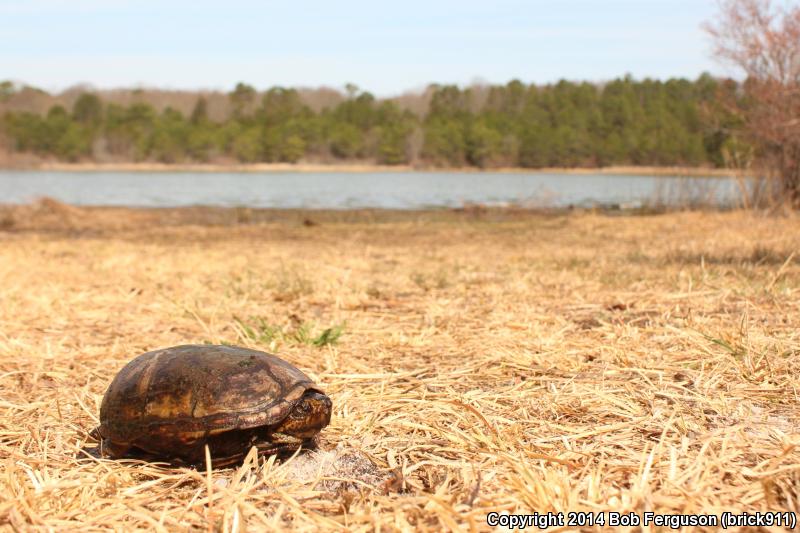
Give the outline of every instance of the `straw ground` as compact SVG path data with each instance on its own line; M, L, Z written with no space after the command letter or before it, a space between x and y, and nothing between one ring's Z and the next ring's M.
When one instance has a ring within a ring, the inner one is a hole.
M719 514L725 511L798 510L800 490L800 423L796 370L800 356L800 221L796 216L766 217L738 212L613 217L591 213L549 214L503 211L404 213L319 213L221 210L136 211L78 208L47 202L2 211L0 242L0 524L16 530L160 530L205 529L211 531L485 529L487 512L603 511ZM100 400L113 375L134 355L160 346L223 341L279 353L317 380L334 401L334 416L317 449L282 462L250 456L240 467L210 471L93 458L81 450L94 445L87 434L96 424Z

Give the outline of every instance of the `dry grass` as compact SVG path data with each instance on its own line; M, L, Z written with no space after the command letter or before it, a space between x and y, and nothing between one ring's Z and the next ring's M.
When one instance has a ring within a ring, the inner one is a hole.
M430 167L423 165L383 165L370 162L358 161L326 163L303 162L299 163L240 163L236 162L202 163L114 162L116 163L43 161L35 156L25 153L0 153L0 162L4 168L36 169L45 171L100 172L173 172L178 171L199 172L336 172L358 173L423 171L428 172L473 172L477 173L487 171L476 167ZM660 176L729 177L743 172L729 169L699 166L695 167L667 166L610 166L597 168L585 167L555 167L541 168L503 167L486 169L491 172L537 174L535 173L635 175Z
M485 529L488 511L649 510L677 513L800 509L800 423L796 372L800 358L800 262L791 255L800 249L797 216L765 218L743 213L686 213L641 217L609 217L588 213L544 216L521 212L357 213L253 213L250 224L236 224L237 214L208 210L206 226L199 211L88 210L43 204L5 211L0 250L0 522L19 530L117 529L253 531L289 527L299 530ZM249 458L242 467L208 472L97 459L82 454L107 384L124 363L141 352L163 346L202 341L234 343L277 352L319 380L334 401L334 416L316 451L282 462ZM304 323L312 334L344 323L339 342L314 345L293 334Z

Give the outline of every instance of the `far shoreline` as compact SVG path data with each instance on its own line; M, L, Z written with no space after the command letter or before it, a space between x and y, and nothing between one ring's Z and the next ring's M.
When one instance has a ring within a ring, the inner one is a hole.
M313 163L265 163L243 164L191 163L170 164L149 162L135 163L106 163L84 162L73 163L57 162L43 162L24 165L0 165L0 171L102 172L130 172L153 173L187 172L228 173L395 173L483 173L585 175L590 174L617 175L666 176L697 177L734 177L741 174L739 170L705 167L645 166L614 166L590 168L583 167L575 168L530 168L512 167L490 168L483 169L474 167L422 167L406 165L384 165L364 163L319 164Z

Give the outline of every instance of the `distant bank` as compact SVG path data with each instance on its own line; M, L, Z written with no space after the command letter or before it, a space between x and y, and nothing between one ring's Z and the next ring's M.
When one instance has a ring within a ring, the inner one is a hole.
M707 167L645 166L611 166L599 168L494 168L480 169L473 167L454 168L448 167L418 167L406 165L384 165L363 163L321 164L308 163L200 164L169 164L148 162L136 163L78 163L48 162L25 165L17 165L13 164L0 168L2 170L58 171L73 172L230 172L253 173L278 172L325 173L441 172L452 173L460 172L477 173L483 172L502 173L547 174L569 174L640 175L655 176L720 177L734 176L742 171Z

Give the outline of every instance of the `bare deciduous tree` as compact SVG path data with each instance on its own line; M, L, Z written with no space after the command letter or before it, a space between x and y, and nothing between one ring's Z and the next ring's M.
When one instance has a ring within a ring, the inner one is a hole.
M800 207L800 6L784 2L777 3L771 0L721 0L718 19L706 25L706 30L713 39L715 56L741 69L746 77L740 97L735 100L735 110L742 119L743 133L757 149L760 170L769 176L777 179L779 196L796 207Z

